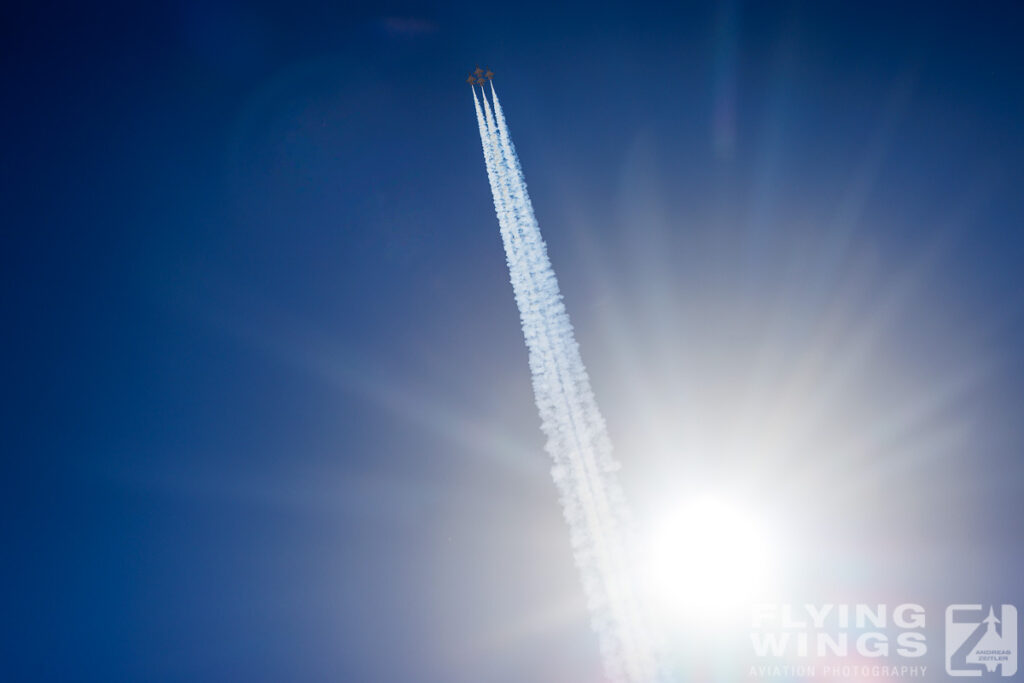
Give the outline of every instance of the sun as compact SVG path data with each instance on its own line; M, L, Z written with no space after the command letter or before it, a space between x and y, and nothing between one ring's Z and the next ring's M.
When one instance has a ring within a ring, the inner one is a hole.
M771 587L776 577L780 555L775 535L756 514L729 500L711 495L701 495L663 512L649 528L643 543L638 571L646 600L661 618L676 621L698 618L703 622L734 613Z

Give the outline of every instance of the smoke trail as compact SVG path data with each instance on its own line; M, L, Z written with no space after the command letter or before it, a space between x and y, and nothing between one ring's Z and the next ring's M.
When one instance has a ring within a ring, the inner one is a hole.
M503 112L492 83L493 110L485 92L482 110L473 90L484 155L512 283L529 354L535 398L547 442L545 447L554 462L552 472L570 531L571 542L609 678L617 681L650 682L659 678L651 642L644 629L637 600L633 594L623 535L628 519L622 492L614 473L619 467L613 457L605 424L596 403L530 201L521 167L512 144Z
M508 198L504 193L504 185L499 185L497 174L496 146L494 143L491 129L481 110L480 103L474 86L473 93L475 106L487 173L492 193L492 197L503 238L511 223L511 219L508 214L509 208Z

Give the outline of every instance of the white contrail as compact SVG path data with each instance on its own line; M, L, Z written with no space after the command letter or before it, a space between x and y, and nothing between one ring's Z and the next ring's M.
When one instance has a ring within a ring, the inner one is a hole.
M503 111L492 84L493 112L485 92L482 111L474 89L474 98L487 170L529 356L536 402L547 439L546 449L554 461L552 472L568 522L573 549L609 677L616 681L651 683L659 678L652 642L647 635L633 589L623 534L628 520L622 492L614 473L617 469L604 422L593 395L589 381L527 191L525 180L511 140Z
M494 124L486 97L484 101L487 112L486 118L481 110L475 87L473 88L474 100L487 172L496 213L498 218L517 305L522 310L530 306L529 297L531 289L528 269L523 268L520 263L522 259L518 241L511 238L511 231L515 230L516 220L506 182L500 168L502 163Z
M497 150L489 124L482 113L479 100L474 86L473 91L474 100L485 163L495 209L503 237L511 224L511 218L508 213L509 209L509 202L504 193L504 185L499 185L496 154Z

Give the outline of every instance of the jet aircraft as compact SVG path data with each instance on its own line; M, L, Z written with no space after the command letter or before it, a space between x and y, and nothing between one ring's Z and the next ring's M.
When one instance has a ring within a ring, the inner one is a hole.
M466 82L472 85L482 85L494 78L494 72L489 69L485 70L477 66L469 75L466 80Z

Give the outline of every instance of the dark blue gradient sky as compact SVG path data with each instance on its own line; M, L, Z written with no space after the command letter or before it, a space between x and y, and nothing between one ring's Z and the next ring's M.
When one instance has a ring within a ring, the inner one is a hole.
M465 71L479 63L493 68L534 201L636 508L708 481L790 518L796 595L822 600L916 600L935 607L969 601L1022 602L1020 538L1024 537L1024 235L1024 15L1013 3L578 3L355 6L349 3L195 1L178 3L15 3L0 10L3 359L1 679L15 681L592 681L600 673L532 403L526 359L486 180Z

